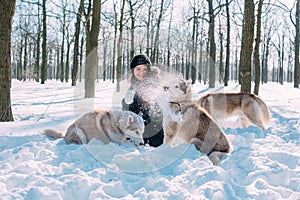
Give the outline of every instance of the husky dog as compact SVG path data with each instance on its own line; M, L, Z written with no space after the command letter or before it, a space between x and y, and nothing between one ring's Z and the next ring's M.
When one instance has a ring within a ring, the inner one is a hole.
M210 115L217 121L220 122L225 119L232 116L236 116L241 119L242 127L244 128L252 124L261 128L265 130L270 120L270 113L268 108L264 101L256 95L247 93L210 93L203 96L198 100L198 104L205 108Z
M206 111L206 110L193 101L191 100L192 96L191 85L191 81L188 81L180 79L177 83L164 88L166 93L165 96L168 96L168 101L171 112L164 112L169 113L164 119L164 144L172 143L175 138L179 138L184 142L194 144L197 149L201 152L207 154L212 163L215 164L221 159L223 154L230 152L230 145L228 140L226 136L222 130L218 125ZM179 115L182 117L173 117Z
M144 123L142 117L134 113L129 111L109 110L95 110L84 114L71 125L69 126L65 135L63 133L50 129L45 129L42 134L56 139L60 138L64 138L67 144L73 143L78 144L87 144L90 140L94 138L100 140L105 144L110 142L114 142L119 144L123 142L126 138L130 138L137 145L142 144L143 142Z

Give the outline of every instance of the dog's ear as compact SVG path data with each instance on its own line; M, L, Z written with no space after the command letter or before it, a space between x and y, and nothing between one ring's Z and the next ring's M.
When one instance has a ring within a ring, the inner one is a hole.
M132 125L130 124L134 123L134 117L132 115L128 115L127 122L127 126Z
M185 80L183 76L183 74L179 74L178 77L178 78L180 82L184 82Z
M190 79L186 81L186 85L192 85L192 79Z

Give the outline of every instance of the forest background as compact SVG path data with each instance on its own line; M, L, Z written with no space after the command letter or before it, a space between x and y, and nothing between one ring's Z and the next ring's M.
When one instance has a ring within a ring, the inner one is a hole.
M163 70L181 72L186 79L192 78L193 83L200 82L213 89L217 83L227 85L229 80L241 83L241 91L259 94L259 85L270 81L279 83L292 82L295 88L299 88L299 0L290 0L286 1L272 0L193 0L186 1L174 0L82 0L78 1L56 0L21 0L17 1L7 1L12 5L12 12L1 16L12 19L11 36L11 46L5 50L10 52L11 63L3 65L10 77L6 77L4 73L0 80L2 88L10 88L11 78L22 81L33 80L47 85L46 80L55 79L75 85L79 81L85 81L85 97L95 97L95 82L101 79L115 82L118 91L120 81L126 79L131 58L138 53L145 53L150 57L152 62ZM10 100L1 100L0 113L1 121L14 120L9 112L10 106ZM5 89L1 94L7 94L5 98L10 98L9 90ZM1 1L0 7L7 7L5 1ZM251 87L254 82L255 86Z

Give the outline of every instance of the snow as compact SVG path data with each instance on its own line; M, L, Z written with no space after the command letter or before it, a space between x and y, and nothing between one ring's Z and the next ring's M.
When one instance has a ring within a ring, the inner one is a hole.
M223 129L232 145L232 152L225 156L217 166L213 166L207 157L199 152L192 145L182 144L175 147L164 145L157 148L146 146L136 147L129 143L119 144L111 143L105 145L99 141L93 140L87 145L66 144L63 139L54 140L40 134L45 127L63 131L84 112L97 108L118 108L124 89L119 93L115 92L115 85L108 81L98 81L96 89L96 98L84 100L82 86L71 87L69 83L63 83L48 80L45 85L30 81L22 82L12 80L12 108L15 120L11 122L0 123L0 199L127 199L273 199L300 199L300 91L287 82L283 85L272 83L261 85L260 96L270 108L272 119L269 128L265 131L253 126L243 129L238 127L238 122L232 119L225 124ZM215 91L239 91L239 86L233 82L227 87L219 87L210 91L205 85L198 83L193 85L194 98L198 98L206 92Z

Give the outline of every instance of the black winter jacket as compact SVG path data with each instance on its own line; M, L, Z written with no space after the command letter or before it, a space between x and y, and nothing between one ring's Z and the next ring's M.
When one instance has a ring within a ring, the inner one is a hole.
M143 136L145 145L147 143L151 146L156 147L160 146L163 142L164 135L163 126L163 116L162 111L158 105L157 103L150 103L143 101L141 97L137 94L135 94L134 97L133 101L130 105L125 103L125 99L122 100L122 110L128 110L133 112L139 115L143 118L145 126L145 130Z

